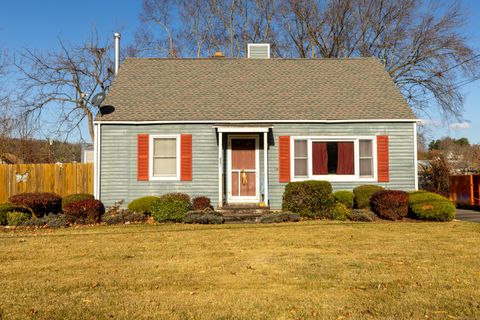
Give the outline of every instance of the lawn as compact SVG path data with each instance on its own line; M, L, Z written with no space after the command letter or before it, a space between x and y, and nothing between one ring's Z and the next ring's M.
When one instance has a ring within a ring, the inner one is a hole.
M315 221L291 224L202 226L198 225L137 225L88 227L30 232L0 232L0 318L74 319L140 319L144 318L167 319L371 319L375 318L460 319L480 318L480 224L463 222L437 223L359 223Z

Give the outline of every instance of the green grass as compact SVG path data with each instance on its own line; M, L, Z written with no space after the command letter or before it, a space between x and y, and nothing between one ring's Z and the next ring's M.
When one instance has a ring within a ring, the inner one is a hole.
M198 225L138 225L21 232L6 232L0 235L0 318L67 319L140 319L144 318L187 319L391 319L413 318L418 319L467 319L480 318L480 224L462 222L436 223L359 223L314 221L291 224L202 226Z

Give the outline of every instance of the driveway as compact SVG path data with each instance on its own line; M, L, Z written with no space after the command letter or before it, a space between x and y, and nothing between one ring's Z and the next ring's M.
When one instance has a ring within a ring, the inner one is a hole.
M479 222L480 224L480 212L478 211L469 210L461 209L457 209L456 212L456 219L464 221L475 222Z

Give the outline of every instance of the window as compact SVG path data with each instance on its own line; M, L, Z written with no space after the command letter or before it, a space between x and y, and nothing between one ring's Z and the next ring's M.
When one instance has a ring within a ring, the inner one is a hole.
M294 159L295 177L308 177L308 157L307 140L295 140L294 143Z
M354 143L349 141L341 142L326 142L312 141L312 175L328 175L332 174L337 175L354 175Z
M163 180L175 180L179 179L179 152L178 137L174 136L151 136L151 177L154 181L156 179Z
M373 138L333 138L329 137L323 138L307 137L309 138L294 138L292 171L294 179L302 180L307 179L323 179L333 181L351 181L365 179L373 179L374 175Z
M359 149L360 171L360 177L373 177L373 159L372 140L359 140Z

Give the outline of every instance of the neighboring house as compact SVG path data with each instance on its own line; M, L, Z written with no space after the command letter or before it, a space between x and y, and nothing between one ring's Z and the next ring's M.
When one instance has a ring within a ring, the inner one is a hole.
M94 149L92 144L82 144L81 149L81 163L93 163L94 161Z
M0 164L23 164L24 162L22 159L15 155L11 153L2 153L4 154L0 154Z
M377 184L391 189L416 190L416 118L379 60L371 58L331 59L269 59L267 50L264 57L261 53L247 55L254 58L214 58L200 59L130 58L125 60L103 105L104 113L95 118L95 194L107 205L122 199L128 202L138 197L149 195L159 195L169 192L184 192L192 196L209 196L214 205L266 202L273 209L281 208L284 187L289 181L326 180L332 183L334 190L349 190L361 184Z

